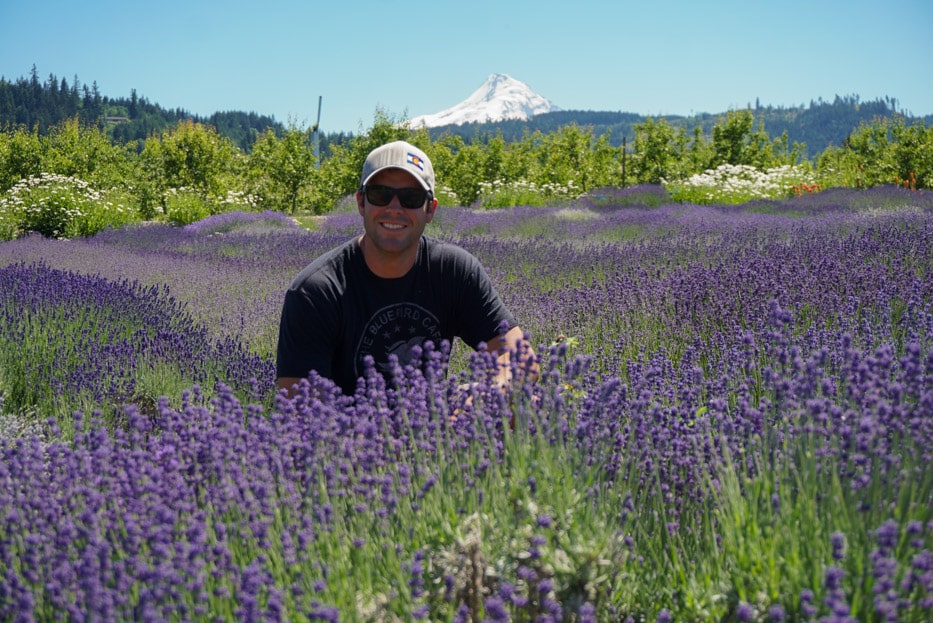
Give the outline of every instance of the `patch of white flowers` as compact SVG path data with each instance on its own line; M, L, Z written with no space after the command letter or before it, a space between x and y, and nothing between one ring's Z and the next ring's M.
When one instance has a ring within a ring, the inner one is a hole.
M123 204L110 201L106 195L96 190L83 180L73 177L49 173L21 179L0 198L0 240L11 239L28 232L35 231L47 236L60 238L70 236L77 223L93 218L95 213L125 214L130 212Z
M259 198L249 193L242 191L228 190L225 197L221 201L223 212L239 209L258 210L260 206Z
M726 201L739 203L754 199L768 199L786 197L793 193L795 187L799 188L803 185L815 184L815 179L809 168L798 165L785 165L761 170L749 165L736 165L724 164L679 181L670 182L661 180L675 198L703 202Z

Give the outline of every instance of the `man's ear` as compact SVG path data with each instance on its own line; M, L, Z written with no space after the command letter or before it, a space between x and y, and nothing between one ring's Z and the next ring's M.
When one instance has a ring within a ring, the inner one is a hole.
M360 215L364 215L364 195L359 189L356 193L356 198Z
M436 198L432 198L426 208L426 222L431 222L436 211L438 206L438 202Z

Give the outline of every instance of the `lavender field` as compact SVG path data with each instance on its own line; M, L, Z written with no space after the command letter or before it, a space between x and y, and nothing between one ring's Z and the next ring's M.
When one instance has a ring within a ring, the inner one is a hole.
M671 203L659 187L599 191L566 207L487 210L441 208L427 233L459 243L479 257L540 355L542 378L506 397L484 383L491 358L456 344L425 345L419 365L400 370L398 386L370 374L354 396L341 396L326 379L312 377L292 401L274 392L274 354L281 297L294 274L315 256L361 231L358 214L334 213L309 232L277 213L227 213L181 228L155 224L105 231L87 239L55 240L32 235L0 246L0 620L19 621L769 621L931 621L933 612L933 194L889 187L861 191L834 189L793 199L717 207Z

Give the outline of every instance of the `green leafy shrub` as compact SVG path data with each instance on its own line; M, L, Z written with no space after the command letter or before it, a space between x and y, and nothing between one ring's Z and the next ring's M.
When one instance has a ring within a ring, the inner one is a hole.
M163 219L176 226L185 226L219 214L241 212L259 212L259 201L257 197L248 193L240 191L228 190L223 197L206 197L202 194L188 187L168 188L163 198L164 208L155 211L154 219Z
M159 136L154 135L146 140L135 169L134 191L142 213L148 218L158 217L157 202L168 209L164 202L173 203L172 189L183 189L196 193L206 202L210 198L224 197L228 191L244 189L242 178L245 174L246 156L237 150L228 139L219 136L214 128L190 121L181 123ZM196 209L196 200L187 198L182 201L187 205L179 210L182 214L191 209ZM214 212L204 212L197 220ZM183 225L192 221L184 220Z
M33 176L38 176L43 169L42 164L42 146L36 128L28 131L24 128L20 127L13 130L11 129L0 133L0 191L10 190L19 180Z
M108 190L98 194L99 199L88 203L85 210L74 222L72 227L69 231L69 236L90 237L108 228L118 228L140 220L138 213L132 206L132 198L124 192L117 190Z
M907 125L901 118L890 119L880 118L868 123L863 122L851 133L844 146L827 148L817 159L816 164L823 185L862 188L893 184L912 190L933 188L933 127L928 127L923 123Z
M96 188L109 188L119 185L124 185L130 174L137 151L135 143L115 144L108 136L106 131L95 124L81 123L76 117L63 121L39 139L42 151L42 162L41 171L82 179Z
M214 213L211 202L198 193L189 188L169 188L165 195L164 202L165 217L172 225L183 226L205 219Z
M314 176L315 156L308 142L308 133L294 127L288 129L282 137L278 138L272 130L268 130L257 139L248 160L250 177L256 190L255 194L262 198L263 207L289 213L295 213L301 204L307 201L308 189Z
M480 192L479 201L483 208L499 208L519 206L544 206L578 198L581 194L571 179L566 185L551 183L540 185L523 180L504 182L499 179L492 182L479 182Z

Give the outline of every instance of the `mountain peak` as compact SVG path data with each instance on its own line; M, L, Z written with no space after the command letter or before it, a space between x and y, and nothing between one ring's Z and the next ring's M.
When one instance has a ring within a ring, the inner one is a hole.
M464 101L452 107L434 114L417 116L409 121L410 127L415 128L423 126L428 128L469 123L497 122L508 119L526 119L541 113L561 110L545 98L537 94L526 84L506 74L494 73L488 76L485 82Z

